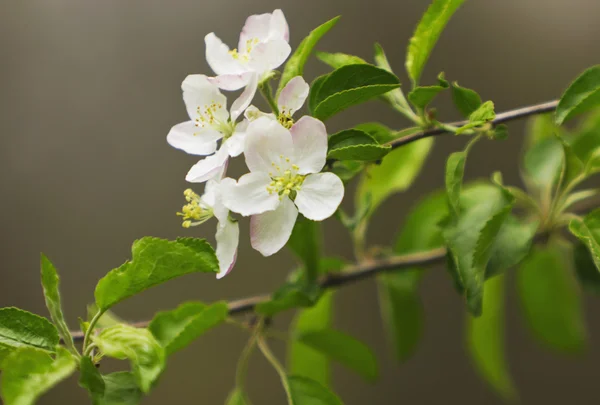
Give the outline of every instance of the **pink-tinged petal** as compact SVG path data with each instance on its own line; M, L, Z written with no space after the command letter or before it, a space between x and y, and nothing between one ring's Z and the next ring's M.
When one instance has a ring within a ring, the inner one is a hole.
M222 136L222 134L211 129L205 129L196 127L192 121L186 121L172 127L167 136L167 142L173 147L194 155L209 155L215 152L217 148L217 142Z
M213 33L210 33L205 36L206 55L206 59L210 67L217 75L234 74L240 74L247 70L229 53L229 47L225 44Z
M316 221L321 221L333 215L342 201L344 194L344 188L343 183L339 177L332 173L327 172L325 173L312 174L306 177L296 197L295 202L300 212L307 218Z
M258 74L253 73L246 87L242 93L232 104L230 113L232 122L235 122L240 115L246 110L252 101L256 93L258 85Z
M289 27L282 10L277 9L272 13L270 22L269 33L269 37L272 39L283 39L287 42L289 42Z
M240 89L244 87L248 84L255 72L251 71L247 71L239 74L230 74L220 75L215 77L209 78L209 81L214 84L218 87L223 90L230 91L235 91Z
M278 105L279 111L292 115L302 107L309 94L310 87L306 81L301 76L297 76L290 80L281 92L278 99Z
M282 65L291 53L291 47L284 39L274 39L264 43L260 43L253 47L250 53L250 59L247 66L261 75L267 72L277 68Z
M289 198L283 198L280 205L276 210L257 215L252 216L250 222L251 244L254 249L258 251L264 256L269 256L279 251L286 244L290 237L298 214L298 210Z
M269 40L269 35L271 20L271 13L264 13L266 14L252 15L247 18L240 34L237 51L241 54L245 54L249 46L255 45L254 41L263 42Z
M232 157L236 157L243 153L245 145L246 134L249 123L246 119L236 126L234 133L224 143L224 147L227 147L229 155Z
M267 189L272 180L266 173L248 173L240 178L237 183L232 178L226 178L221 181L220 186L221 197L224 205L230 210L244 216L248 216L262 213L274 210L279 204L279 196L275 193L270 193Z
M293 162L288 161L292 157L293 151L293 146L291 133L277 122L267 117L262 117L250 123L248 127L244 152L246 163L251 172L256 172L271 173L276 176L278 172L282 172L289 168Z
M201 183L213 179L218 179L222 174L228 159L227 148L220 148L216 153L201 160L190 169L186 176L186 181L194 183Z
M218 223L216 235L216 255L219 262L219 266L220 272L216 275L217 279L221 279L230 272L234 265L237 257L237 252L239 240L239 226L237 221L235 222L225 218L225 221Z
M325 164L328 146L328 141L327 132L324 124L318 119L309 116L305 116L300 119L291 127L290 131L292 135L294 147L294 163L300 168L298 173L302 174L317 173L321 171Z
M229 119L229 114L227 110L227 99L219 90L217 86L209 81L207 77L203 75L195 74L197 75L188 75L182 84L183 97L189 117L194 122L205 127L217 126L221 122L225 122Z

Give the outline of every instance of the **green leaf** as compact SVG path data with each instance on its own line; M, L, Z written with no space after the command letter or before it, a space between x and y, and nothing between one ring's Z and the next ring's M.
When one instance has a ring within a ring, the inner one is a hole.
M493 139L498 140L504 140L508 138L508 126L504 124L499 124L494 127L492 134Z
M405 135L418 132L421 128L410 128L407 132L402 131L402 132L395 131L384 125L380 123L374 122L368 122L356 126L355 129L366 133L378 143L383 144L390 142Z
M541 140L526 151L524 158L523 167L524 171L523 173L526 184L538 190L542 198L550 198L551 191L558 180L560 175L563 163L563 149L559 140L555 136Z
M482 104L474 111L470 114L469 119L472 123L483 123L491 121L495 119L496 113L495 115L494 103L491 101L487 101Z
M21 347L31 347L41 349L50 352L54 352L59 342L59 335L54 325L45 318L17 308L11 307L0 309L0 366L2 358L11 352Z
M222 323L226 320L228 313L228 305L224 300L210 305L206 305L200 302L188 302L180 305L176 309L157 313L149 324L148 328L152 333L156 339L165 349L168 356L179 350L183 349L210 329Z
M573 235L577 237L587 247L599 272L600 270L600 209L596 209L587 215L583 220L577 219L572 220L569 226L569 229Z
M402 112L412 113L411 109L407 102L401 89L399 88L390 91L386 93L381 96L394 108ZM394 73L389 63L385 54L384 50L380 44L375 43L374 48L374 60L376 66L389 72Z
M380 145L372 136L365 132L358 129L349 129L336 133L329 138L329 147L328 158L342 160L351 160L362 161L377 160L386 155L392 148L386 145Z
M559 138L562 146L563 152L563 167L561 177L561 189L565 189L571 186L574 181L578 181L580 177L584 172L584 165L569 145L561 138Z
M409 43L406 58L406 68L409 76L415 85L418 83L424 67L441 33L451 17L464 0L434 0L421 19Z
M395 149L385 156L380 165L370 165L361 178L356 196L358 207L364 207L368 200L367 196L370 196L371 202L370 213L374 212L389 196L408 189L414 182L420 172L433 144L433 138L425 138L420 140ZM419 131L415 128L415 132Z
M325 387L312 379L300 376L289 376L287 382L290 390L293 403L290 405L343 405L339 398Z
M4 359L1 385L3 404L8 405L33 405L39 397L54 386L71 375L76 370L76 360L65 348L57 348L56 357L52 358L47 352L31 347L20 347Z
M227 399L225 403L225 405L250 405L250 404L247 399L245 393L243 393L240 389L236 388L230 394Z
M330 357L356 372L369 381L373 381L377 379L378 374L377 365L377 361L370 348L360 341L339 331L331 329L310 331L298 336L298 340L308 346Z
M459 212L460 197L466 162L467 155L467 151L453 152L447 159L445 177L445 182L449 205L457 216Z
M458 85L458 82L453 82L451 87L452 93L452 98L455 105L462 115L467 118L482 105L482 101L478 93L472 90Z
M41 278L46 304L52 319L61 337L68 347L74 350L74 345L71 333L69 328L65 321L61 306L61 301L59 289L60 280L56 269L54 266L46 256L42 254L41 257Z
M575 243L573 250L573 259L577 276L579 281L583 288L595 294L600 294L600 273L594 261L590 252L583 243Z
M303 280L299 280L294 282L289 282L285 284L273 293L269 301L259 303L255 308L256 312L264 316L271 317L280 312L294 308L301 307L311 307L316 303L320 296L321 292L317 285L313 284L309 285Z
M360 161L355 161L348 160L344 161L333 161L331 172L335 174L345 183L349 182L352 179L357 175L364 169L365 163Z
M505 347L504 324L505 320L504 311L504 299L505 281L504 276L500 276L486 282L482 316L477 318L468 316L467 335L469 352L481 376L500 394L507 399L516 399L516 393L506 360Z
M514 197L501 187L496 187L489 190L479 202L468 207L462 206L459 215L451 217L447 222L443 233L449 253L450 269L460 289L466 295L467 305L471 313L475 316L481 315L482 304L483 286L487 264L492 253L492 249L500 230L514 203Z
M555 114L555 122L559 125L578 115L588 111L596 107L600 106L600 64L586 70L576 79L571 84L562 96L557 107Z
M122 360L129 359L131 363L134 377L139 388L145 393L149 392L152 387L164 369L166 356L164 349L149 330L125 325L118 325L102 330L99 335L93 337L93 341L104 355Z
M597 172L600 170L600 125L596 128L586 130L580 133L571 141L570 145L572 149L579 158L585 164L585 172L589 174Z
M300 43L298 47L288 60L284 68L280 81L277 93L278 94L292 78L303 75L304 67L315 46L320 40L338 21L340 17L338 16L328 21L311 31L307 37Z
M412 104L419 109L423 109L442 91L449 87L449 83L445 80L443 71L438 77L439 84L431 86L415 87L412 91L408 93L407 97Z
M105 384L105 391L103 397L97 399L94 405L136 405L140 403L143 395L136 382L136 380L133 374L129 372L117 372L103 376Z
M312 221L300 215L295 224L291 235L288 244L290 248L298 257L303 263L306 274L311 276L309 281L314 282L320 270L321 247L322 243L321 230L320 224L316 221Z
M527 125L525 141L525 148L528 149L540 142L547 139L555 138L555 134L561 134L561 128L555 124L552 115L553 114L542 114L533 116L527 121Z
M96 323L95 327L101 329L102 329L120 324L127 323L111 311L105 311ZM88 321L93 319L93 318L99 311L97 305L93 304L89 304L87 307L87 317Z
M384 70L368 64L356 64L341 67L328 74L324 79L318 79L313 84L313 89L318 82L318 87L311 98L312 112L313 116L323 121L340 112L350 107L367 101L383 94L400 86L398 78L393 74Z
M104 380L98 369L91 359L90 357L85 356L81 358L80 365L80 374L79 383L83 388L87 389L91 396L95 405L102 396L104 396L106 385Z
M95 292L96 304L103 312L123 300L147 289L177 277L196 272L218 272L218 261L212 247L204 240L189 238L183 238L176 241L170 241L149 237L145 237L134 242L132 249L132 260L111 271L97 283Z
M573 353L581 352L584 348L586 337L582 303L574 280L559 246L552 246L534 248L529 256L523 261L517 274L517 285L523 311L528 324L537 339L552 348L561 351Z
M317 58L334 69L347 65L356 64L368 64L365 60L357 56L341 53L316 52Z
M329 75L328 74L317 77L311 84L309 94L308 103L308 107L311 112L315 110L319 101L318 94L323 83L328 79Z

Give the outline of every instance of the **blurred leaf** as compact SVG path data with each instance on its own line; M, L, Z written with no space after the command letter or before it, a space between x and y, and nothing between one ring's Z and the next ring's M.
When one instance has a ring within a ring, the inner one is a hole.
M322 244L321 229L320 223L308 219L301 215L299 215L294 227L287 246L296 254L303 264L306 273L314 276L311 282L314 282L319 271L319 267L321 255L321 248Z
M258 314L265 316L270 317L280 312L294 308L303 307L311 307L317 302L321 294L320 288L316 285L307 285L305 281L301 279L293 282L289 282L285 284L273 293L270 300L256 305L255 310Z
M326 75L325 79L318 79L313 84L312 96L309 105L313 105L312 115L323 121L340 112L350 107L367 101L383 94L400 86L398 78L391 73L371 65L365 64L356 64L343 66Z
M574 181L577 181L580 176L584 174L584 165L569 145L561 138L557 136L561 143L563 151L563 165L561 177L561 189L566 189L570 187Z
M227 302L223 301L207 305L200 302L191 302L183 303L174 310L161 312L157 313L148 326L148 328L160 345L164 347L167 355L171 354L186 347L210 329L222 323L226 320L228 313L228 307Z
M439 84L430 86L421 86L415 87L412 91L408 93L407 97L412 104L419 109L424 109L427 105L431 103L434 98L442 91L449 87L449 83L445 80L443 72L439 74L438 79Z
M166 356L164 349L149 330L125 325L117 325L103 330L98 335L93 338L93 341L104 355L122 360L129 359L132 366L132 370L136 383L144 393L148 393L164 369Z
M298 47L288 60L284 68L280 81L277 93L278 95L281 91L292 78L303 75L304 67L315 46L320 40L338 21L340 17L338 16L328 21L311 31L307 37L300 43Z
M577 78L571 84L562 96L557 107L555 114L555 122L560 125L577 115L588 111L596 107L600 106L600 64L586 70Z
M517 285L523 311L528 324L537 339L551 348L561 351L573 353L580 352L584 349L586 338L582 304L577 288L560 248L556 246L535 247L528 257L523 261L517 274Z
M214 250L205 240L190 238L182 238L175 241L169 241L151 237L145 237L134 242L132 249L132 260L111 271L97 283L95 292L96 304L103 312L123 300L154 286L183 275L199 272L218 272L218 262Z
M94 405L135 405L140 404L143 394L136 382L136 380L133 374L129 372L116 372L103 376L105 384L105 390L104 395L95 402Z
M554 137L542 140L534 145L525 152L523 166L523 174L525 182L529 187L537 191L539 199L549 205L552 192L559 178L562 169L564 154L560 141Z
M600 209L597 209L586 215L583 220L577 219L573 219L569 225L569 229L573 235L577 237L582 242L583 242L588 249L597 268L600 272Z
M369 381L373 381L377 379L378 374L377 361L370 348L360 341L339 331L331 329L323 329L321 330L308 331L297 337L299 341L312 348L334 359L349 368L353 370Z
M596 294L600 294L600 273L598 270L590 252L583 243L579 242L574 245L573 252L576 274L580 283L586 290Z
M478 93L470 89L459 86L457 81L453 82L451 87L452 93L452 97L455 105L462 115L467 118L476 110L482 105L482 101Z
M54 325L44 318L29 312L14 307L0 308L0 366L2 366L2 358L20 347L30 347L40 349L49 352L54 352L59 342L59 336L57 330Z
M317 58L334 69L339 68L343 66L355 64L368 64L365 60L357 56L341 53L316 52Z
M76 369L76 360L66 349L59 347L56 352L56 357L52 358L47 352L33 347L20 347L4 359L1 385L3 405L33 405L39 397L54 386L71 375Z
M541 142L547 139L554 139L557 133L561 134L562 129L554 123L552 114L548 113L549 114L541 114L533 116L527 121L527 125L525 141L525 147L528 149Z
M290 389L293 403L290 405L343 405L339 398L325 387L312 379L300 376L290 376L287 381Z
M492 133L493 139L498 140L503 140L507 139L509 134L508 131L508 126L504 124L500 124L495 126Z
M505 280L504 276L500 276L486 282L484 288L485 292L483 306L483 313L481 317L475 318L468 315L467 334L468 346L470 354L480 374L497 392L507 399L515 399L517 394L512 381L506 360L505 347L504 324L505 320L504 311L504 300Z
M59 333L66 345L75 352L73 339L68 326L65 321L61 306L59 287L60 280L56 269L54 266L46 256L42 254L41 257L41 278L46 305L53 321Z
M455 152L450 155L447 160L446 167L445 182L449 205L453 210L456 215L458 215L460 208L460 197L466 161L467 155L467 151L462 151L460 152Z
M346 160L344 161L335 161L333 162L331 171L339 177L344 183L348 182L361 172L364 168L365 163L361 161Z
M409 76L415 85L418 83L424 67L441 33L451 17L464 0L434 0L422 17L410 41L407 52L406 59L406 68Z
M250 405L250 404L247 399L245 394L240 390L236 388L229 395L225 403L225 405Z
M380 144L384 144L392 141L405 135L405 132L401 132L395 131L384 125L380 123L374 122L367 122L356 126L355 129L365 132L369 135L374 139ZM421 128L410 128L408 134L418 132Z
M97 404L104 396L106 386L105 381L90 357L86 356L82 356L80 363L80 375L79 382L80 386L88 390L94 404Z
M102 329L119 324L127 323L111 311L105 311L96 323L96 328ZM97 314L99 310L96 304L89 304L87 307L87 319L90 320Z
M600 171L600 124L597 128L579 133L571 142L571 147L574 152L584 164L586 173L591 174Z

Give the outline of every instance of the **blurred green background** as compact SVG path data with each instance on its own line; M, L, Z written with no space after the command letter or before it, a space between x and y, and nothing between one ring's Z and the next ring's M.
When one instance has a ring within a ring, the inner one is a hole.
M204 58L203 35L214 30L228 44L235 44L246 16L282 8L291 27L291 43L295 47L311 28L340 13L344 17L320 44L319 50L348 52L370 59L374 41L381 42L404 84L408 82L403 70L406 43L429 1L335 0L276 1L272 0L14 1L4 0L0 7L0 202L0 306L15 306L46 315L37 269L40 250L47 254L61 271L63 300L68 321L74 328L92 299L95 281L130 257L131 241L145 235L173 238L180 235L213 237L214 223L184 231L175 213L183 205L184 175L196 159L169 147L164 139L170 127L186 118L179 85L188 73L210 73ZM442 36L423 77L423 84L432 83L439 71L495 101L498 111L555 98L580 71L598 62L600 1L594 0L471 0L459 11ZM414 358L398 366L387 347L378 312L375 285L371 280L347 287L336 296L336 326L369 343L380 360L381 380L372 386L350 371L335 367L334 388L348 405L376 404L501 403L476 374L464 350L465 309L443 267L428 272L421 289L427 317L425 336ZM597 365L600 360L600 320L592 314L600 309L598 300L586 299L590 346L585 354L575 358L553 355L534 343L518 310L513 287L509 288L508 353L511 369L524 404L597 403ZM114 308L127 320L144 320L160 309L170 309L188 298L209 301L267 292L280 285L294 261L287 251L266 259L250 248L244 221L238 265L222 282L203 275L188 276L151 290ZM234 381L235 363L247 336L234 327L222 326L171 358L157 389L143 404L222 404ZM442 186L445 156L462 147L464 139L440 138L414 188L387 201L371 224L370 241L375 244L390 243L408 210L421 195ZM508 141L480 143L468 159L467 179L503 171L506 184L520 184L517 166L525 123L511 123ZM284 404L284 395L274 370L257 354L250 367L249 392L254 404ZM400 129L409 124L382 104L372 103L344 112L327 123L330 133L364 121L378 120ZM44 397L40 404L82 404L90 402L73 377ZM352 258L349 237L334 219L324 228L328 254ZM447 97L438 104L441 117L450 120L458 118ZM328 68L314 59L304 75L309 82ZM231 172L239 175L245 165L238 158ZM289 313L275 320L282 329L291 318ZM284 347L274 342L277 353L284 354Z

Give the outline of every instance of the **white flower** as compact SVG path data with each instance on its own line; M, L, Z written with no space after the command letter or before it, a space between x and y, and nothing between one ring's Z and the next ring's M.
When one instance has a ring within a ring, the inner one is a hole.
M188 203L182 208L182 212L177 214L183 217L183 226L187 228L192 226L196 226L205 222L214 216L218 221L216 235L217 248L216 249L216 255L218 259L220 271L217 275L217 280L228 274L234 266L237 256L237 251L239 240L239 224L229 218L229 210L222 204L222 198L218 183L212 179L206 183L205 192L201 197L188 188L184 193L186 199Z
M206 58L208 63L217 76L214 81L219 87L225 90L236 90L250 85L252 76L258 76L259 80L271 71L282 65L292 51L289 45L289 28L282 11L278 9L271 13L249 16L240 34L238 48L232 50L213 33L207 34L205 38L206 50Z
M315 118L304 116L288 130L275 121L266 117L258 118L248 126L245 148L245 159L250 172L237 181L227 178L222 180L221 188L224 205L232 211L245 216L251 216L251 242L253 247L266 256L274 254L286 244L290 236L299 211L309 219L317 221L323 220L333 215L341 202L344 194L344 186L339 177L332 173L320 173L326 162L328 138L324 124Z
M278 111L279 113L277 117L271 113L266 113L262 112L252 105L247 108L245 112L245 115L248 120L252 121L264 116L278 120L280 124L289 129L293 125L294 121L292 115L302 107L309 94L310 87L306 81L300 76L296 76L288 82L279 95L277 102Z
M210 82L205 75L188 75L182 84L183 97L190 120L174 126L167 136L168 143L172 146L193 155L211 155L195 164L187 174L186 180L190 182L203 182L215 177L224 171L229 156L235 157L243 152L245 133L247 122L236 123L237 118L245 111L254 96L256 86L249 86L231 106L231 112L227 111L227 100L216 85ZM221 146L217 151L217 142L222 139Z

